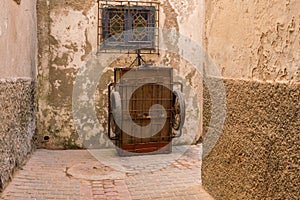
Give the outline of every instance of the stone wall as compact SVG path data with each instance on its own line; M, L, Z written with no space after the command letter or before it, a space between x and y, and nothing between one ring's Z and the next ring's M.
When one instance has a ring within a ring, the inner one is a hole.
M34 0L1 0L0 3L0 77L0 193L11 178L14 171L24 163L34 148L33 143L35 128L35 99L34 94L36 71L36 4Z
M29 156L33 149L33 140L35 128L34 97L34 82L28 78L24 78L20 79L0 79L0 120L1 124L0 133L0 193L7 184L16 168L22 166Z
M212 152L203 160L202 173L202 178L205 188L217 199L297 199L300 195L299 189L300 183L299 175L300 171L300 106L299 102L300 92L300 84L267 83L232 79L224 79L224 83L226 90L227 112L222 134ZM204 93L204 108L205 112L204 129L210 128L209 125L210 97L207 89Z
M74 84L79 71L88 59L95 54L97 47L98 7L98 2L94 0L77 1L71 0L50 0L48 4L45 0L38 0L37 6L38 24L38 56L39 60L38 67L38 111L37 116L38 146L42 147L66 149L71 148L83 148L82 141L75 128L72 110L72 99ZM202 1L194 0L181 1L167 0L158 1L152 0L160 3L160 28L164 28L185 35L201 45L203 30L203 5ZM100 79L95 97L95 109L97 113L98 120L89 123L85 128L89 130L89 134L85 136L85 140L89 140L104 146L109 146L102 134L107 133L107 85L113 81L113 67L120 66L129 66L137 55L126 55L119 58L109 65L106 68ZM197 92L195 92L199 100L201 97L202 91L201 77L195 73L195 70L184 59L177 55L161 51L159 55L144 55L143 58L157 65L170 66L177 70ZM179 143L185 143L198 138L193 138L189 134L189 130L193 130L197 132L195 137L200 137L202 125L193 123L186 123L183 135L180 139L176 140ZM187 112L189 118L200 118L201 109L201 104L194 100L195 95L191 95L186 97L191 112ZM177 52L181 52L181 46L178 37L164 39L171 40ZM100 127L94 127L96 123L100 123ZM94 94L87 98L94 99ZM197 111L191 111L197 106ZM161 43L165 40L161 38ZM200 19L196 22L194 19Z
M212 195L217 199L296 199L300 196L299 189L300 183L299 179L300 163L299 135L300 131L299 102L300 91L299 84L300 56L299 52L300 20L299 16L300 2L296 0L248 1L214 0L206 1L205 38L205 46L209 55L218 68L221 74L216 80L224 80L224 85L226 89L226 114L225 123L219 139L214 149L203 161L203 184ZM215 135L219 135L209 123L211 115L211 105L208 90L204 91L204 134L211 130ZM213 73L210 68L206 67L207 76L212 77ZM211 77L211 82L215 81ZM207 138L215 138L211 136Z

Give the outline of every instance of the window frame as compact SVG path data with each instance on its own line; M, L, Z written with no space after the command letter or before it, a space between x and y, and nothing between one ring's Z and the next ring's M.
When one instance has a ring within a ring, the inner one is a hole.
M158 31L159 23L159 3L157 2L126 1L106 1L98 0L98 39L97 37L98 51L100 53L120 53L125 52L131 54L131 53L135 54L137 49L139 49L141 53L147 54L151 54L155 53L159 54L159 35ZM109 18L109 12L113 13L113 11L122 13L123 11L124 16L123 27L120 28L126 31L119 36L124 38L118 41L116 40L114 41L115 38L106 36L110 35L110 31L107 25L112 18ZM139 11L146 16L147 14L147 26L149 29L143 37L148 39L136 40L132 40L132 37L134 37L134 33L131 31L133 27L132 20L132 16L139 12Z

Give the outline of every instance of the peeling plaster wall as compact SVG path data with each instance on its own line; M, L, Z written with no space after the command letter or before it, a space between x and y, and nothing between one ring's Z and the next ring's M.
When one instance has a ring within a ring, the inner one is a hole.
M228 78L238 78L274 82L300 82L300 17L299 15L300 5L299 1L295 0L250 1L213 0L206 2L206 24L205 43L208 53L217 65L222 73L222 76ZM210 69L206 69L208 74Z
M10 0L1 0L0 3L0 89L0 192L3 190L10 180L15 169L23 165L34 148L33 142L35 127L35 101L34 97L36 66L36 14L35 1L29 0L16 1Z
M205 44L208 53L213 61L218 67L226 90L227 111L222 133L214 149L203 161L202 176L203 184L210 193L217 199L299 199L299 181L300 159L299 138L300 128L299 113L300 81L299 77L300 69L300 2L296 0L245 1L213 0L206 1ZM203 94L204 102L204 134L214 128L209 126L209 122L211 115L211 101L207 88ZM205 70L208 77L215 73L207 66Z
M82 148L82 141L75 128L72 113L72 91L77 74L80 68L87 58L97 47L97 28L98 8L97 1L91 0L84 1L62 0L52 0L48 1L38 0L38 38L39 42L38 51L39 64L38 65L38 121L37 125L38 135L38 146L49 148ZM180 32L196 42L201 46L203 33L202 28L204 20L203 12L204 6L201 1L193 0L180 1L169 0L162 0L160 8L160 28L164 28ZM113 67L118 66L129 66L135 58L135 55L124 55L111 63L106 69L99 82L98 89L94 96L96 112L100 126L100 130L95 130L94 122L89 122L90 135L87 135L85 139L102 146L107 146L100 132L107 132L107 86L113 79ZM202 93L201 75L197 74L191 65L182 58L169 52L161 52L161 55L145 55L144 59L158 65L171 66L179 72L183 78L188 80L188 84L192 85L198 98L201 99ZM202 107L201 103L195 101L195 95L190 95L187 99L190 111L187 117L187 124L184 130L183 137L175 142L181 144L196 140L200 137L202 128L201 123L195 124L189 122L188 117L199 118ZM172 38L171 41L176 47L179 52L181 50L179 38ZM192 128L197 134L197 138L192 138L188 132ZM193 112L194 107L198 107L197 112ZM164 41L170 38L163 38Z
M46 2L41 0L37 5L37 13L39 19L38 26L38 41L39 39L38 54L39 61L38 68L38 111L37 115L39 123L37 127L38 133L37 138L39 146L46 146L49 148L74 148L81 147L81 142L77 134L73 123L72 110L72 93L74 81L78 70L85 59L97 45L96 39L97 35L97 6L96 1L66 1L54 0ZM47 141L44 136L49 137L50 141Z

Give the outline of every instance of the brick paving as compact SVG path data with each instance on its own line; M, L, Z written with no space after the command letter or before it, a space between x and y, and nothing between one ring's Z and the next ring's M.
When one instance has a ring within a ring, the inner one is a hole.
M24 167L16 172L12 181L1 195L1 199L5 200L42 199L88 199L101 200L105 199L109 200L162 199L213 199L201 188L201 172L200 145L191 147L183 154L182 147L174 147L172 154L166 154L124 157L119 157L113 149L98 150L94 152L90 152L86 150L69 150L63 151L38 149ZM102 163L96 160L102 159Z

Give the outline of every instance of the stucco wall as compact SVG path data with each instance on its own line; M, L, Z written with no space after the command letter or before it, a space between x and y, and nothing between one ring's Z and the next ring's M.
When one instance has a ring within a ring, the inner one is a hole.
M213 0L211 1L206 1L205 45L208 53L218 66L221 72L223 77L232 78L254 79L255 80L267 81L288 82L286 81L296 82L300 82L300 42L300 32L299 28L300 20L299 15L300 3L296 0L291 0L283 1L279 0L265 1L251 1ZM208 74L210 69L207 69Z
M35 1L23 0L18 4L12 0L2 0L0 3L0 9L1 13L0 18L0 53L1 57L0 62L0 78L17 77L31 77L35 76L36 56L36 14Z
M299 191L299 172L300 168L299 157L300 153L299 144L300 123L299 119L299 102L300 38L300 20L299 16L300 2L296 0L282 1L278 0L268 1L242 1L214 0L206 2L205 46L209 55L217 65L222 75L219 79L223 79L226 90L226 118L222 133L214 149L203 161L202 176L203 184L216 199L296 199L300 196ZM204 132L213 128L208 125L211 114L211 102L208 91L204 91ZM207 76L212 75L212 71L206 67Z
M35 103L34 95L36 64L36 28L35 1L29 0L16 1L10 0L2 0L0 3L0 89L0 178L0 193L11 178L15 169L24 164L34 147L33 142L35 127L34 107Z
M52 0L47 3L42 0L38 0L38 39L39 41L38 52L39 61L38 66L38 128L38 145L42 147L53 148L75 148L82 147L82 142L75 129L72 113L72 92L77 73L90 54L96 50L97 46L98 5L96 1L89 0L85 1L57 0ZM160 1L160 28L165 28L183 34L192 39L200 45L202 40L203 4L196 0L190 0L181 2L170 0ZM123 55L106 68L105 72L102 76L98 86L98 91L95 98L95 106L100 126L96 131L93 125L98 122L90 122L89 129L91 130L85 139L90 140L103 146L107 146L107 142L103 139L103 133L107 133L107 84L113 80L113 67L118 66L129 66L136 56L134 55ZM194 89L200 100L202 92L201 76L197 75L189 63L179 56L174 54L162 51L160 55L146 55L143 57L146 61L150 61L157 65L171 66L178 70L182 76ZM182 139L176 141L179 143L186 143L190 140L195 139L188 135L188 130L192 129L196 131L199 138L202 126L200 124L191 124L187 123ZM197 107L198 111L186 117L200 118L201 103L194 101L194 95L191 95L186 98L189 103L189 109L191 110ZM172 42L176 47L178 52L181 50L179 38L171 38ZM199 22L194 20L199 18Z

